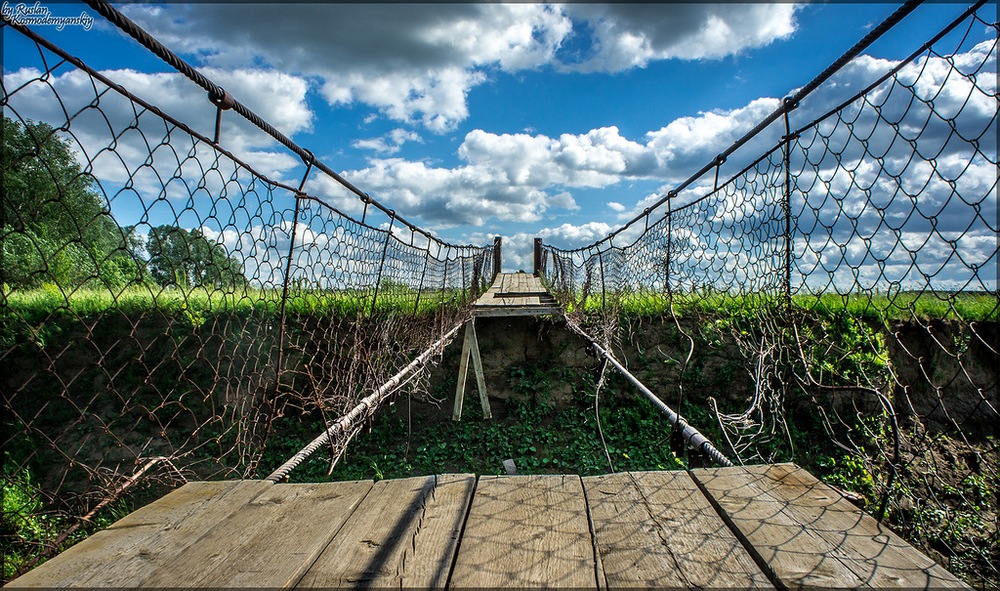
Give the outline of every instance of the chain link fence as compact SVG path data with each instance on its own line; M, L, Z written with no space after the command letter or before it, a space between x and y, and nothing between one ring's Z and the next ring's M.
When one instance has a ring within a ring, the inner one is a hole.
M414 226L362 193L355 218L331 206L349 192L324 194L322 187L343 184L297 145L294 154L306 154L299 184L271 180L249 163L260 153L237 154L226 148L227 132L247 122L222 112L235 102L227 94L218 107L214 139L208 138L26 28L4 20L0 33L27 48L35 63L4 74L0 102L3 110L0 326L0 362L3 368L3 580L7 580L142 502L189 479L260 478L272 467L263 457L275 437L274 420L287 415L317 413L332 421L468 317L468 306L493 278L492 248L448 244ZM289 158L274 141L271 153Z
M787 99L773 117L738 145L610 237L578 250L543 247L541 265L546 281L577 321L638 364L638 355L664 372L664 396L740 464L797 461L977 587L1000 585L1000 463L997 444L1000 305L998 298L997 119L997 29L995 5L979 3L900 64L886 63L885 75L832 107L819 104L819 93ZM986 30L988 41L973 42L971 33ZM836 94L835 77L824 95Z

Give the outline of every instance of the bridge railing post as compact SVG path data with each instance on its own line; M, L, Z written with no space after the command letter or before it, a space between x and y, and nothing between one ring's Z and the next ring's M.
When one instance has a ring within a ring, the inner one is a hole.
M783 141L784 187L782 205L784 220L784 287L785 305L790 308L791 304L792 243L791 204L791 172L790 168L791 150L791 142L795 139L791 132L789 117L789 108L783 114L785 134ZM785 98L787 104L792 108L796 107L795 102Z
M543 245L542 238L534 238L533 259L533 274L536 276L541 277L543 273L543 252L542 247Z
M493 258L493 272L491 282L496 280L497 275L501 272L502 266L502 237L497 235L494 239Z
M485 256L478 255L473 258L472 280L470 292L470 296L475 297L481 292L483 280L482 279L482 268L485 262Z

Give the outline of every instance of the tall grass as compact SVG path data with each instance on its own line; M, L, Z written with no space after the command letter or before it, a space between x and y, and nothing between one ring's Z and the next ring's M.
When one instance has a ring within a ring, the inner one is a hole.
M136 285L115 291L90 287L64 290L53 283L29 290L3 288L3 315L16 317L28 323L37 323L54 316L92 317L113 311L128 315L137 315L154 310L167 314L183 313L198 317L208 314L275 314L280 312L283 294L280 289L252 288L209 289L205 288L181 289ZM468 302L469 297L460 290L404 290L397 287L379 291L374 307L375 289L329 291L297 289L290 292L284 309L290 314L348 317L371 313L431 314L442 306L460 306Z
M844 314L877 322L944 320L957 320L967 322L1000 321L1000 299L996 293L980 292L927 292L903 292L895 294L835 293L793 295L790 302L794 308L826 316L839 316ZM679 317L702 314L737 316L768 312L781 313L786 309L785 295L769 293L729 294L723 292L703 291L668 294L660 292L627 291L616 294L591 295L583 302L569 307L570 311L582 309L585 313L592 313L616 302L621 313L638 318L673 314Z
M845 311L852 316L889 321L961 320L967 322L1000 320L1000 299L996 293L980 292L901 292L897 294L847 294L795 295L792 302L799 307L816 312L837 315Z
M55 316L91 317L113 311L128 315L136 315L153 310L168 314L184 313L199 317L208 314L263 314L280 313L283 293L280 289L242 287L225 289L192 288L187 290L135 285L117 291L86 287L66 291L53 283L27 290L3 287L2 314L19 318L30 324ZM883 322L894 321L957 320L968 322L1000 320L1000 298L993 292L937 292L927 291L892 294L793 294L792 304L795 308L829 316L848 314L854 317ZM380 290L373 308L374 289L333 290L297 289L291 290L284 310L290 314L349 317L372 313L429 314L441 308L468 304L471 298L460 290L414 290L394 286ZM674 314L679 317L702 314L745 315L771 311L781 313L785 304L784 295L768 293L736 294L708 291L667 294L661 292L629 291L616 294L594 295L568 309L596 312L616 301L622 314L643 317Z

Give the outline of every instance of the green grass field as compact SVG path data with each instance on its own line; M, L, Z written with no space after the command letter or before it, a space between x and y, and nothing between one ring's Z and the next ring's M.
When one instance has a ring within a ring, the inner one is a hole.
M141 286L133 286L117 291L88 288L65 290L50 284L37 289L17 290L3 289L3 311L30 323L41 321L53 315L88 317L114 311L128 316L156 310L166 313L186 313L193 316L224 313L246 314L253 313L280 313L283 293L280 289L252 288L234 288L215 290L196 288L188 290ZM329 291L307 290L291 290L286 305L286 313L346 317L370 313L375 292L370 289ZM430 313L442 306L460 306L469 299L461 290L425 290L421 293L396 287L379 289L375 311L414 314Z
M132 286L119 291L89 288L63 290L54 284L27 290L3 288L3 311L30 323L44 320L53 314L86 317L113 311L127 315L138 314L154 309L166 313L186 313L195 317L216 313L277 313L281 311L282 290L262 288L234 288L213 290L198 288L186 290L141 286ZM902 292L891 296L883 294L799 294L792 297L792 304L800 310L828 317L845 314L874 321L920 321L927 320L1000 321L1000 297L986 292L927 292ZM784 296L771 294L732 295L716 292L677 293L670 297L663 293L627 292L616 297L620 312L630 316L657 316L674 314L680 317L703 314L741 316L784 312ZM286 307L287 313L347 317L370 313L375 294L373 289L328 291L298 289L290 291ZM396 286L379 289L376 311L411 314L430 313L442 306L461 306L469 301L461 290L426 290L422 293ZM582 306L589 313L600 311L601 305L615 301L609 296L591 295Z
M894 321L959 320L968 322L1000 320L1000 299L997 295L984 292L926 292L902 292L894 295L857 293L847 294L826 293L821 295L799 294L791 296L793 306L802 311L829 317L846 314L858 318L886 322ZM663 293L632 292L619 294L617 305L625 315L650 317L674 314L679 317L706 314L728 316L743 316L771 312L778 314L785 313L784 295L764 294L731 295L718 292L696 292L678 293L668 296ZM612 302L611 298L591 295L582 306L587 313L599 312L603 304Z

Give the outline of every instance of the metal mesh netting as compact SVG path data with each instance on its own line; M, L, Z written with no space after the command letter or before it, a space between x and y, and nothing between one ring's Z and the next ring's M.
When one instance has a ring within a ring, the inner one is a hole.
M808 101L785 105L783 130L778 120L728 161L743 169L718 181L725 159L714 162L716 180L696 179L607 239L573 252L545 245L541 270L574 319L622 351L638 351L669 371L665 396L738 463L796 460L971 582L991 586L999 583L1000 550L997 373L1000 362L998 342L997 75L997 26L987 5L956 20L908 60L886 66L885 76L833 108ZM635 326L658 326L659 340L639 339ZM976 44L969 33L986 29L988 40ZM809 122L795 131L795 119Z
M359 221L326 204L326 195L301 192L310 176L324 175L306 161L300 187L268 179L223 146L234 119L222 126L221 143L205 137L28 30L4 20L0 33L16 37L36 64L3 75L2 252L0 358L3 368L3 547L5 580L123 511L122 500L157 486L175 486L187 479L257 477L275 418L294 412L321 412L328 420L337 417L467 317L470 300L493 278L492 249L444 243L367 199Z

